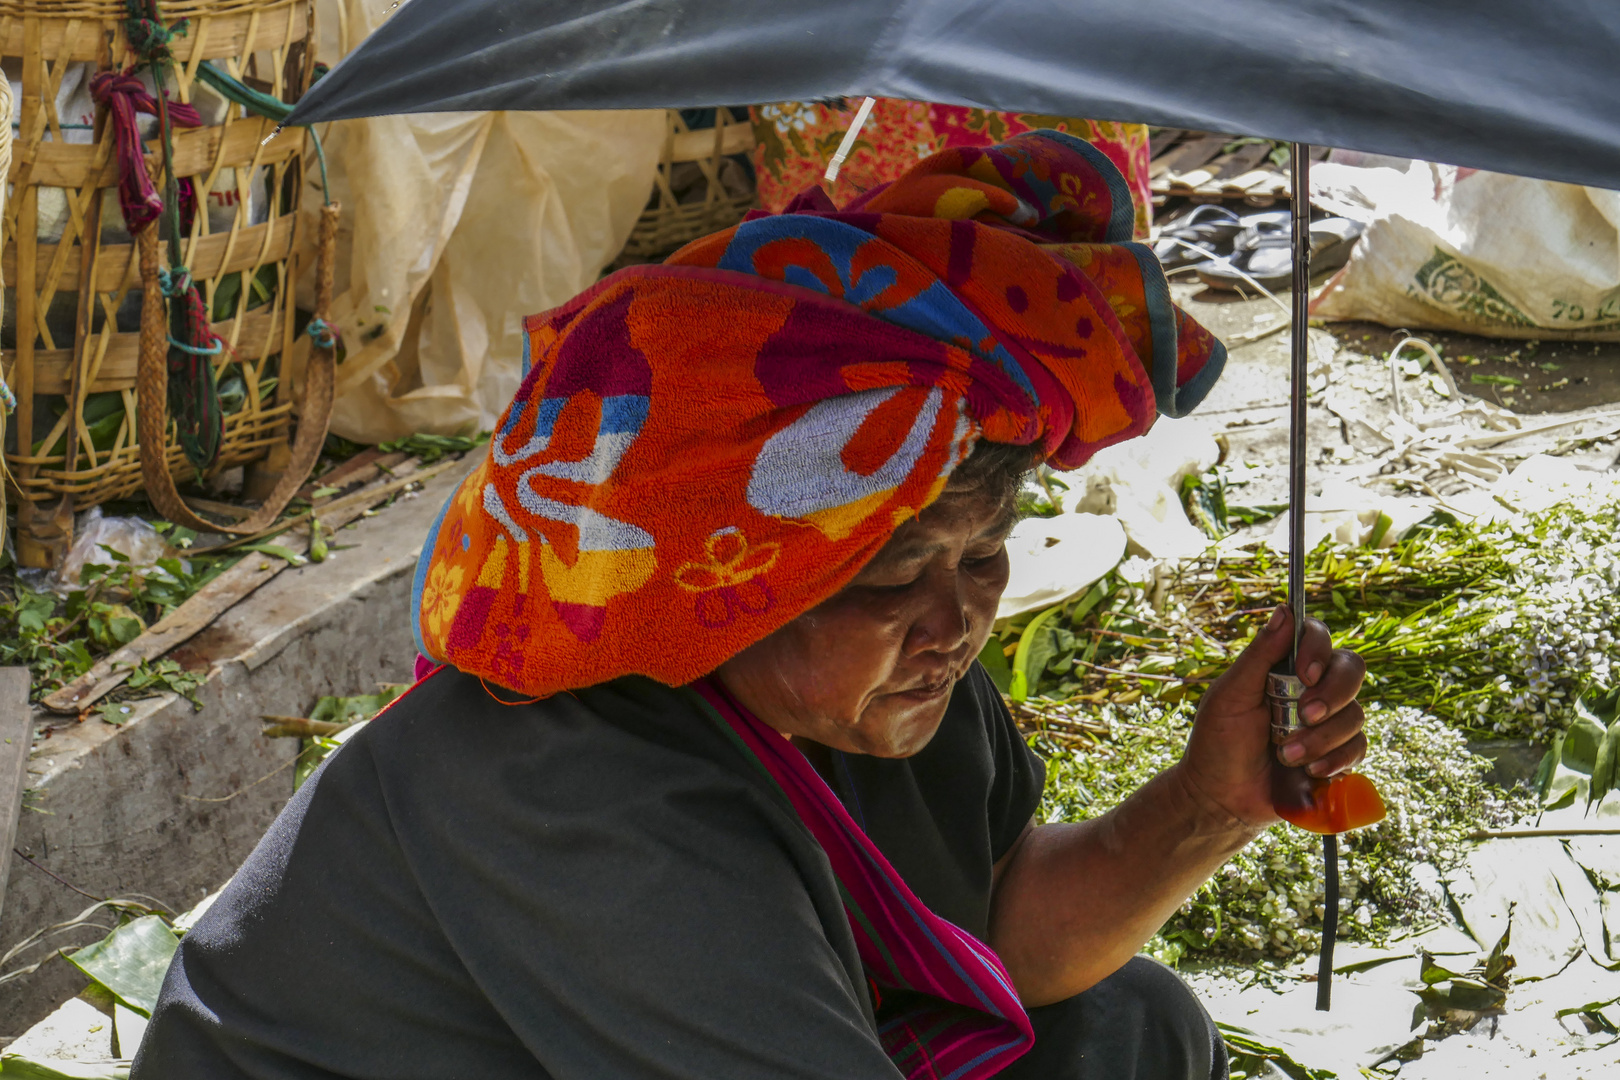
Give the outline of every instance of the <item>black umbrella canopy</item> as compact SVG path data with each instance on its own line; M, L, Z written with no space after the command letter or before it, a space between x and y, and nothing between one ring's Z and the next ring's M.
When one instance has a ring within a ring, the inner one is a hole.
M306 95L288 121L295 124L407 112L684 107L867 95L1249 134L1402 156L1620 189L1620 1L1590 0L411 0Z

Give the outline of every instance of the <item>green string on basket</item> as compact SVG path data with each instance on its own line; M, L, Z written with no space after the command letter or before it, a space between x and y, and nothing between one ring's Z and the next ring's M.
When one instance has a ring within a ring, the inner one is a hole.
M199 476L216 463L223 438L223 410L213 358L224 346L212 329L209 310L184 267L181 243L180 182L174 163L173 120L165 86L173 60L170 44L175 36L187 32L186 19L165 27L157 0L126 0L125 30L138 61L128 74L144 66L152 70L164 175L163 208L157 220L161 238L166 240L171 271L161 279L168 324L168 407L182 451Z
M306 332L318 347L329 350L335 350L339 344L340 336L338 329L319 317L311 318L306 328Z
M169 313L169 403L183 452L200 474L215 462L222 436L222 412L212 357L223 351L224 343L212 332L210 313L182 263L179 209L179 179L175 172L171 117L163 87L173 59L169 45L175 36L187 33L187 19L165 27L157 0L125 0L127 14L125 29L139 65L149 66L154 76L163 161L166 180L160 230L168 242L170 270L160 278ZM293 107L270 95L255 90L203 60L196 69L203 82L232 103L282 124ZM318 161L325 204L331 204L324 148L316 131L310 129ZM308 330L322 347L336 347L336 331L317 318Z
M280 123L293 111L292 106L271 95L255 90L217 68L210 61L201 61L198 66L198 78L226 99L252 112ZM321 140L314 128L310 126L309 133L313 141L319 166L324 201L328 206L331 202L327 174L327 165Z

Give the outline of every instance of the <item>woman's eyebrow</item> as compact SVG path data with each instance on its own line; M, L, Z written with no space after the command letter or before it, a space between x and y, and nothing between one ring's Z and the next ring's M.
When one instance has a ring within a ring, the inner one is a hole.
M943 542L917 540L903 543L895 548L885 548L873 559L874 563L880 559L887 564L902 563L910 561L923 561L934 556L947 549L948 545ZM1014 509L973 536L972 542L994 539L1004 539L1018 521L1019 516Z
M882 548L872 562L882 561L891 564L915 561L924 561L945 550L946 545L939 542L912 541L895 548Z

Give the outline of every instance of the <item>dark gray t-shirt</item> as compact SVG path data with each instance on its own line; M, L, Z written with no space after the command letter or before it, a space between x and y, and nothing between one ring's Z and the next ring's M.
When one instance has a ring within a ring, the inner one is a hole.
M876 1039L868 994L834 879L821 848L689 693L634 677L530 705L499 705L477 680L448 669L430 678L348 743L298 792L225 892L182 943L133 1071L134 1080L359 1078L517 1080L521 1078L892 1078L897 1075ZM982 936L988 912L991 864L1012 845L1039 800L1044 768L1022 741L987 675L978 668L957 687L939 734L920 755L901 761L834 755L835 790L910 886L937 913Z

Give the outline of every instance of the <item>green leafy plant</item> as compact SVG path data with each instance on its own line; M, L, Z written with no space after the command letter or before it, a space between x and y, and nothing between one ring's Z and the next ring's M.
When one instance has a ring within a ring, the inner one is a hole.
M1380 824L1342 836L1341 935L1348 940L1374 940L1442 917L1447 902L1438 884L1440 874L1463 862L1473 830L1507 824L1530 811L1531 797L1523 792L1503 792L1486 781L1491 762L1469 752L1466 737L1438 719L1414 709L1370 706L1366 717L1370 752L1360 770L1376 783L1391 812ZM1168 963L1189 955L1247 962L1266 956L1284 958L1316 950L1319 944L1324 888L1317 837L1281 824L1266 831L1218 871L1163 927L1150 950ZM1195 712L1189 701L1169 704L1143 699L1127 704L1104 703L1090 713L1102 733L1095 744L1083 747L1036 731L1031 743L1047 759L1047 784L1040 814L1047 821L1081 821L1104 813L1181 757Z
M378 444L378 449L386 453L404 452L419 458L424 465L436 462L448 454L465 452L486 442L490 433L481 432L472 436L449 436L419 433L400 439Z
M1512 913L1510 909L1508 926L1487 957L1464 974L1444 968L1426 951L1420 954L1420 977L1424 987L1414 991L1419 999L1411 1021L1413 1030L1426 1021L1431 1025L1423 1037L1433 1039L1470 1029L1482 1019L1502 1015L1511 986L1510 973L1517 963L1507 951L1510 945Z
M170 659L160 659L153 662L141 661L124 684L128 697L142 697L164 692L173 692L191 701L195 708L202 708L195 694L206 678L206 673L186 670L177 661Z
M1323 1068L1308 1066L1299 1062L1286 1050L1273 1044L1263 1036L1246 1028L1218 1021L1217 1026L1227 1047L1229 1059L1229 1076L1234 1080L1260 1080L1281 1075L1293 1080L1336 1080L1337 1072Z
M148 914L135 919L117 928L103 940L67 955L68 961L94 982L109 992L117 1002L145 1017L149 1017L155 1007L165 974L180 941L160 915Z
M0 664L28 666L34 695L40 696L86 672L94 662L87 637L70 636L73 621L56 613L60 602L49 593L37 593L19 582L14 585L11 599L0 599Z
M1620 718L1616 718L1616 695L1610 694L1576 701L1577 717L1565 731L1555 734L1536 774L1534 787L1543 809L1557 809L1579 802L1588 810L1601 803L1606 795L1620 786Z
M37 592L15 578L0 583L0 663L29 666L34 697L42 697L86 672L98 657L133 641L152 624L170 613L241 556L240 552L184 560L165 556L149 567L134 567L123 553L104 547L101 562L87 562L81 571L80 586L61 598L50 592ZM197 684L196 677L164 670L139 671L119 691L123 699L145 686L152 694L169 688L190 697ZM165 530L171 543L186 543L193 534L170 526Z

